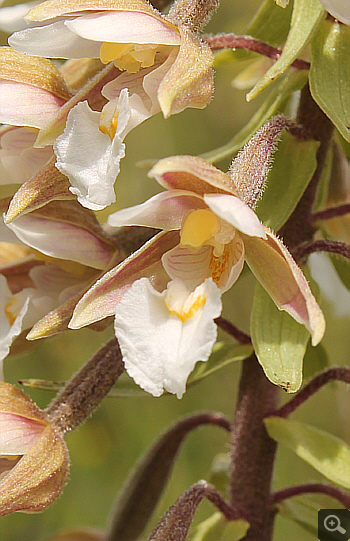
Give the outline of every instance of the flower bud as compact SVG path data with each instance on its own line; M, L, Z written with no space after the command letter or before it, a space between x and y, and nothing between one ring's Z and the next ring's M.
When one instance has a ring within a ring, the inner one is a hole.
M39 409L26 394L16 387L8 383L0 382L0 517L18 511L34 513L42 511L47 507L60 495L66 482L69 469L69 460L66 445L62 436L49 421L44 412Z

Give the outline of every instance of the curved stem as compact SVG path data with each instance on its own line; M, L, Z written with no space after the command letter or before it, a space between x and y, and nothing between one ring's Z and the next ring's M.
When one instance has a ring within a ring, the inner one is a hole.
M239 342L242 344L251 344L251 339L249 335L240 330L233 324L231 322L220 316L214 320L218 327L219 327L223 330L229 334Z
M334 207L329 208L315 213L311 215L311 220L313 221L324 220L328 220L333 218L342 216L348 213L350 213L350 202L345 204Z
M338 380L350 384L350 369L346 368L332 368L316 376L313 380L312 380L288 402L280 408L274 411L271 415L282 417L288 417L292 413L303 403L319 390L322 387L329 382Z
M350 259L350 245L344 242L332 240L327 240L321 239L319 240L311 241L300 245L293 250L293 254L296 260L299 261L307 258L311 253L322 252L328 252L337 254Z
M206 36L202 39L208 43L212 50L218 50L227 48L236 49L243 49L251 51L276 60L281 56L282 50L255 39L250 36L244 35L236 35L232 32L227 34L221 34L210 36ZM302 70L310 68L310 63L301 59L297 59L291 64L294 68Z
M277 504L286 499L308 493L318 493L325 494L339 501L346 508L350 509L350 495L342 491L337 488L319 483L311 483L295 486L289 487L274 493L271 498L272 504Z

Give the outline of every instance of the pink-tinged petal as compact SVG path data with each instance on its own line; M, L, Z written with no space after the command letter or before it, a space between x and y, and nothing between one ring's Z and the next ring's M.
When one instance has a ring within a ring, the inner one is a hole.
M179 30L181 34L181 43L180 50L173 65L159 87L158 98L163 113L166 118L173 114L179 113L188 107L198 108L202 109L208 104L212 96L214 84L212 67L214 61L214 57L212 52L208 45L204 43L196 36L184 27L180 27Z
M242 239L237 234L232 241L224 247L223 253L217 258L214 254L213 246L204 245L197 251L190 249L186 246L179 245L168 252L162 257L162 262L165 269L169 276L174 280L178 280L184 283L189 290L192 290L206 279L210 277L223 293L229 289L238 278L243 268L244 262L244 245Z
M185 246L178 245L176 247L164 254L162 261L165 270L172 280L180 280L191 291L194 289L206 279L211 277L210 266L211 257L213 249L212 246L203 246L197 251L192 250Z
M50 160L53 155L52 147L38 148L33 148L36 138L36 133L20 127L10 127L10 126L0 131L0 184L22 184L34 176Z
M243 236L246 253L246 260L252 271L261 284L266 290L279 309L287 312L298 322L304 325L311 333L313 345L317 345L322 339L325 329L325 322L323 314L312 293L304 275L283 243L266 227L267 240L255 237Z
M40 128L50 121L60 108L65 102L65 100L43 89L30 85L9 81L2 79L0 82L0 122L7 124Z
M178 30L172 25L161 19L145 13L134 11L113 11L111 12L99 13L80 16L74 19L66 21L66 26L73 32L83 38L101 42L151 44L180 45L180 36Z
M52 58L99 58L100 44L96 42L82 38L73 32L65 25L64 21L59 21L40 27L30 28L14 33L8 40L9 45L17 51L30 55Z
M74 0L73 2L70 0L47 0L49 1L42 2L35 8L30 11L26 17L26 21L42 21L55 18L61 16L71 14L80 14L80 12L89 11L113 11L117 10L128 11L135 11L152 14L151 15L160 17L159 13L145 0L98 0L98 3L90 0Z
M46 425L42 422L27 418L23 416L9 413L0 412L0 455L24 455L35 443L42 433Z
M165 230L169 230L180 229L184 218L192 210L199 208L206 208L202 198L194 194L181 190L172 190L172 191L160 193L152 197L144 203L118 211L112 214L108 218L108 224L114 227L119 227L128 225L142 226Z
M93 210L100 210L115 201L114 182L120 168L119 164L120 160L125 154L125 147L117 132L112 142L108 134L101 133L99 127L100 113L91 110L86 101L77 104L69 113L65 129L62 135L58 137L54 145L54 150L57 158L56 166L62 174L66 175L72 185L70 191L77 196L79 202L84 206Z
M19 239L27 245L51 257L73 261L95 268L102 269L106 267L111 257L111 247L105 242L91 231L73 223L51 219L33 212L26 215L21 216L6 226L14 232Z
M163 290L166 286L168 279L161 264L161 258L164 253L174 247L179 241L179 234L175 231L171 231L158 234L119 265L108 272L92 286L77 305L68 328L79 328L100 320L114 314L116 305L120 300L123 294L132 284L136 280L142 277L149 278L153 286L158 290Z
M233 195L219 194L208 194L204 196L204 201L214 213L225 220L241 232L247 235L267 239L264 227L257 216L254 211L239 198Z
M181 397L185 391L187 378L198 361L207 361L216 340L217 330L213 320L221 314L221 293L212 281L208 280L197 288L191 295L187 291L182 292L183 296L182 303L187 309L185 317L170 313L165 301L168 293L172 292L173 283L169 284L169 290L162 293L157 292L145 277L134 283L116 307L115 332L120 344L126 369L129 374L141 387L155 396L160 396L164 389Z
M230 177L212 165L200 158L187 155L180 155L162 159L149 171L148 176L156 179L161 185L167 189L182 189L194 192L202 196L208 193L219 193L228 192L235 195Z

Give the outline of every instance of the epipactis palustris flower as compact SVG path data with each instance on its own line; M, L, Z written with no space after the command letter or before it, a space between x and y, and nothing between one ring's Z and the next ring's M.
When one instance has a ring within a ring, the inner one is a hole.
M34 513L41 511L48 507L61 493L67 480L69 468L69 460L66 445L62 436L53 426L42 411L36 406L28 396L15 386L4 382L0 382L0 517L18 511Z
M40 24L14 34L9 41L16 50L34 55L63 58L100 58L103 63L113 62L121 73L101 90L108 102L100 113L92 110L86 101L79 103L69 113L65 131L57 140L54 146L58 169L69 178L80 203L94 210L103 208L115 200L113 185L119 170L119 163L125 152L123 138L137 125L160 111L167 117L188 107L204 108L211 99L213 88L213 55L209 47L196 35L184 26L174 24L156 10L145 0L106 0L93 2L82 0L71 2L47 0L29 12L26 19L32 24Z
M76 201L57 201L49 204L40 209L20 216L9 224L0 223L1 240L0 245L0 285L2 293L0 304L0 377L2 380L2 361L8 354L13 343L23 331L31 329L31 336L36 338L56 333L66 329L76 303L87 289L108 266L111 259L118 254L118 249L104 231L93 214L80 206ZM0 200L0 210L7 207L8 199Z
M159 161L149 173L167 190L140 205L119 211L109 217L110 226L139 225L164 230L139 251L99 280L77 305L69 326L76 328L115 312L115 332L119 341L127 371L142 388L156 396L161 395L164 389L181 397L184 391L187 378L197 361L208 359L217 334L214 319L221 314L221 294L228 290L238 278L246 261L253 272L280 310L284 310L310 331L314 346L322 339L325 326L323 315L302 272L282 242L260 222L254 211L238 196L232 178L201 159L189 156L176 156Z

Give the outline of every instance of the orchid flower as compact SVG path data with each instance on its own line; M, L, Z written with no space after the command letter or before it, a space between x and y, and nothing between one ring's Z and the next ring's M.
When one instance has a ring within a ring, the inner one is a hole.
M214 321L221 313L221 294L228 290L238 279L245 260L280 310L284 310L311 332L313 346L321 340L325 325L323 315L302 272L282 242L260 222L253 209L240 198L232 178L201 159L189 156L176 156L159 161L148 174L168 190L153 197L144 203L110 215L109 224L116 227L123 225L140 225L164 230L128 260L108 273L96 283L77 305L69 326L75 328L115 313L115 332L120 344L126 369L140 386L157 397L165 389L181 397L185 390L186 381L196 362L207 360L216 339L216 327ZM171 246L160 251L160 236Z
M81 204L94 210L101 209L115 201L113 185L119 170L119 163L125 152L123 140L131 129L160 111L167 117L188 107L204 108L211 98L213 87L213 56L209 47L184 26L175 24L157 11L145 0L130 1L126 0L96 2L96 9L93 3L83 0L64 4L57 0L48 0L30 11L26 18L34 26L14 34L9 40L12 47L21 52L54 58L99 58L105 64L112 62L123 73L103 87L102 94L108 101L100 114L92 110L87 102L80 103L69 112L66 128L54 145L58 169L67 176L72 185L71 191L76 194Z
M75 202L56 202L45 206L44 208L19 217L8 225L2 224L0 228L2 241L0 245L0 280L2 294L0 308L1 331L0 336L0 363L8 354L13 341L25 330L31 329L35 325L36 335L51 334L65 329L76 302L104 269L108 268L108 264L116 249L93 216Z

